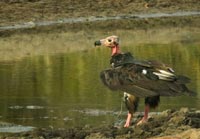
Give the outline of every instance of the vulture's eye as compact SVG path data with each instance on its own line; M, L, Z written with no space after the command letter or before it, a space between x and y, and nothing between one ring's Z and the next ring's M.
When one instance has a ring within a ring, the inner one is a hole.
M112 42L112 40L110 39L108 39L108 42Z

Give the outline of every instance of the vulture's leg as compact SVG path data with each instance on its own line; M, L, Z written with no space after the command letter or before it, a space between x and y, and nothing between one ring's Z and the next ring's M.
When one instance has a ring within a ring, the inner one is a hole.
M150 108L156 108L158 105L160 101L160 96L155 96L153 97L146 97L145 100L145 104L144 117L136 124L138 125L143 124L141 123L147 122L148 118L148 115Z
M132 117L132 113L128 112L126 122L124 126L125 127L129 127L131 122Z
M124 97L126 108L128 109L128 113L125 125L123 126L125 127L129 127L130 125L133 114L137 109L139 100L139 98L125 92L124 93Z

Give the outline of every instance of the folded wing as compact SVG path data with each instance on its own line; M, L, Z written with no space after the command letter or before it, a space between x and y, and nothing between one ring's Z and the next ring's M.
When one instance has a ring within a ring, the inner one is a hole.
M173 70L169 67L162 63L154 61L137 61L133 59L123 63L122 62L112 68L102 71L100 75L102 81L106 86L112 90L119 90L127 92L138 97L149 97L158 95L163 96L177 96L181 95L186 94L192 95L193 93L187 88L185 84L189 83L190 79L184 76L179 76L175 75Z

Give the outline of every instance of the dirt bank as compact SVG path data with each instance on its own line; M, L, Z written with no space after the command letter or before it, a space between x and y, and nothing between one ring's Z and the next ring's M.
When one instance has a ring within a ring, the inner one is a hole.
M128 19L126 18L119 20L113 20L78 23L58 24L47 26L34 26L35 22L44 21L57 21L64 18L87 17L95 16L93 17L112 16L133 14L144 13L142 14L157 13L169 13L185 11L198 11L200 8L200 4L199 0L183 0L179 1L171 0L149 0L147 4L147 0L105 0L101 1L93 0L75 0L20 0L0 0L0 27L13 26L20 24L29 23L34 27L30 28L5 30L0 30L1 54L2 59L11 60L27 56L31 56L39 50L38 54L50 53L46 49L51 49L50 52L65 52L72 48L61 48L62 44L64 47L66 43L72 42L71 46L78 46L83 41L73 41L82 38L82 40L87 40L87 46L93 43L95 36L99 36L115 33L121 34L118 30L127 30L126 34L134 33L135 30L139 30L137 34L144 32L147 36L142 39L150 38L148 34L155 34L155 30L161 34L170 28L170 30L174 30L177 34L181 34L179 38L183 38L181 31L186 30L192 32L198 32L194 35L199 34L200 22L200 15L153 18L145 18L141 19L135 18ZM19 138L29 138L52 139L50 138L60 139L64 138L69 139L94 139L98 138L109 139L120 139L124 138L129 139L138 139L151 138L164 139L168 138L173 139L177 138L198 139L200 135L200 110L183 108L180 110L167 110L158 115L153 115L146 124L139 126L134 126L136 122L141 117L137 117L133 122L133 126L129 128L117 128L112 125L101 125L98 127L79 127L64 129L36 129L35 131L15 134L0 134L0 138L6 139ZM58 44L53 41L59 38L63 39L64 43ZM168 36L173 36L168 40L173 40L175 38L171 32L167 32ZM31 43L32 47L26 47L26 45ZM136 39L141 41L140 36ZM69 33L73 31L73 36ZM196 39L199 42L198 38L192 37ZM66 41L66 37L70 41ZM149 43L149 39L145 41ZM43 40L40 38L46 38Z
M129 42L135 38L134 42L135 44L142 43L167 43L172 43L178 40L178 42L183 42L188 41L199 42L200 19L200 15L176 16L149 18L130 17L131 14L136 15L140 14L147 15L165 13L178 13L190 11L198 11L200 8L200 2L196 0L180 1L178 2L171 0L162 1L158 0L150 0L148 3L148 7L145 7L145 1L133 0L123 1L125 0L111 1L107 0L103 1L91 1L89 0L85 2L77 0L76 2L72 1L66 1L62 0L60 1L34 0L5 0L0 2L0 18L0 61L18 60L24 57L46 54L63 53L73 50L85 50L92 47L95 39L103 36L116 34L120 36L124 41L122 45L131 45L129 44L124 44L124 42ZM63 23L61 19L75 18L80 18L84 17L84 22L77 22ZM96 18L109 17L122 17L118 20L112 19L107 20L91 21L85 19L93 19L92 16ZM45 21L56 21L56 24L36 26L36 23ZM15 28L19 25L25 26L24 28ZM77 48L80 44L82 41L81 46ZM25 28L28 24L29 28ZM3 27L11 27L7 29ZM187 39L192 38L191 41Z
M10 26L14 26L20 24L30 24L34 27L30 29L6 30L0 30L0 36L8 36L14 33L34 33L45 32L49 33L54 31L59 32L67 31L94 30L104 31L120 29L144 29L168 27L181 27L186 26L195 27L199 27L200 17L195 15L183 17L168 17L156 18L140 19L134 18L130 19L126 19L126 15L135 14L167 13L179 12L196 11L200 10L200 2L197 0L177 1L171 0L167 0L163 1L159 0L121 0L112 0L96 1L90 0L84 1L80 0L72 1L59 0L61 1L37 0L4 0L0 2L0 27ZM90 17L118 16L120 15L124 15L125 19L121 20L115 20L92 22L78 23L60 24L49 26L35 27L35 22L46 21L58 21L62 22L63 18Z
M89 127L87 126L83 127L79 127L64 129L37 129L34 131L22 133L14 134L5 134L0 136L2 138L9 139L12 137L18 139L25 138L29 138L52 139L134 139L142 139L146 138L157 139L195 139L200 139L200 110L190 109L186 108L182 108L179 110L174 110L170 109L162 112L158 114L152 114L147 123L140 126L135 126L135 123L142 117L140 116L134 119L133 124L130 128L116 127L112 125L101 125L97 127Z
M22 22L36 21L45 20L56 20L65 17L76 17L99 16L113 16L121 14L140 13L154 13L163 12L184 11L192 10L193 11L198 11L200 8L200 4L199 0L186 0L182 1L166 0L108 0L101 1L93 0L88 0L84 1L80 0L72 1L74 0L51 0L53 1L47 0L1 0L0 5L0 18L1 16L0 26Z

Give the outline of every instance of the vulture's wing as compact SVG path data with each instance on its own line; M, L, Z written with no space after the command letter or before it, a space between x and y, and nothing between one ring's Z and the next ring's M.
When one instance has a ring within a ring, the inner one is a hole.
M119 90L127 92L138 97L147 97L159 95L162 96L176 96L184 94L183 92L186 92L191 93L187 88L185 84L189 82L189 78L182 76L177 76L174 74L172 69L168 67L161 63L150 61L145 62L137 61L134 63L130 63L126 64L113 68L108 69L101 72L100 76L103 82L106 86L112 90Z

